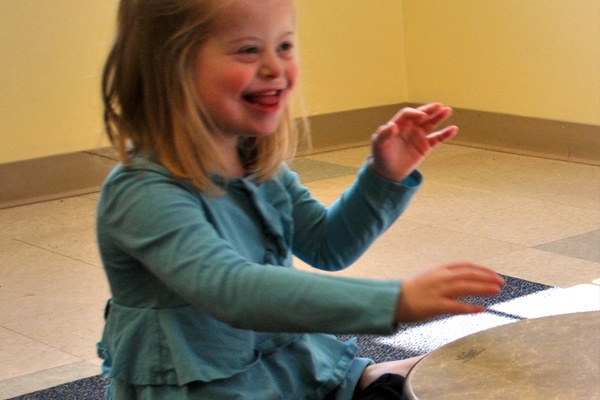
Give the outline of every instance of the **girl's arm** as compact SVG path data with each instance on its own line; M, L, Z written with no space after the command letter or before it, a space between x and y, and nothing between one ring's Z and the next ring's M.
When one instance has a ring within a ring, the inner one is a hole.
M400 282L342 278L309 273L285 267L252 263L238 253L217 232L204 211L197 196L183 188L168 176L147 169L112 179L111 184L104 189L99 208L98 236L101 252L115 302L129 307L170 308L188 303L219 320L237 328L276 332L389 333L394 328L396 304L400 291Z
M422 177L415 169L432 149L440 143L454 136L458 130L454 125L433 133L436 127L451 115L451 109L438 103L433 103L415 109L409 108L402 109L386 124L381 126L372 136L372 156L365 167L361 170L355 183L328 210L309 196L309 192L292 179L287 180L287 188L294 200L294 221L295 225L294 252L300 259L317 268L327 270L337 270L345 268L357 259L399 216L403 212L422 181Z
M324 270L333 271L346 268L362 255L368 248L401 214L406 208L422 182L422 175L417 170L401 182L392 182L379 176L365 163L352 186L343 193L341 197L328 208L311 196L310 192L300 185L295 175L287 174L286 187L292 198L293 204L293 222L294 226L293 249L295 255L311 266Z

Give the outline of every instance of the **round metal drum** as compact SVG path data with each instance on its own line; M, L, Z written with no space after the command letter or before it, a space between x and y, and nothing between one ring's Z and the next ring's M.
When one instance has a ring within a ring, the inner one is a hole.
M595 311L524 320L476 333L447 344L430 353L415 365L408 375L405 385L405 395L412 400L437 400L550 399L578 399L585 400L600 399L600 311Z

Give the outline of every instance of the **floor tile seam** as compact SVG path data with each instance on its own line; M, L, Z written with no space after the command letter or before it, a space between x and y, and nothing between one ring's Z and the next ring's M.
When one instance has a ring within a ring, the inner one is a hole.
M18 319L5 320L0 323L0 327L13 331L13 332L21 334L20 332L16 331L14 327L10 327L12 326L33 321L40 318L49 317L58 317L64 315L70 315L78 311L91 312L98 312L100 316L104 312L100 307L95 311L90 310L88 307L83 307L82 305L70 308L61 308L60 311L42 313L34 315L27 316L26 318ZM93 332L93 330L89 328L83 328L90 332ZM101 305L100 303L97 305Z
M594 264L598 265L598 270L600 273L600 263L592 260L582 258L556 252L539 249L535 247L523 247L520 249L512 250L500 255L494 255L486 257L480 260L485 263L489 260L493 260L499 257L503 257L514 253L518 253L522 251L530 251L541 252L546 254L556 256L560 256L569 259L583 261L587 263ZM581 282L573 285L584 284L588 284L591 282ZM598 285L600 285L600 274L599 277L599 281Z
M599 232L600 232L600 224L599 226L588 231L580 233L565 237L565 238L546 243L542 244L543 245L547 245L553 243L562 241L575 238L579 236L588 235L592 233Z
M446 231L454 233L458 235L467 235L478 238L483 239L489 240L502 243L507 245L520 247L520 249L513 251L518 251L526 249L530 249L535 247L528 244L521 243L511 242L505 240L478 234L474 234L469 232L465 230L459 230L430 222L423 222L406 216L403 220L418 224L433 229L442 229Z
M461 185L453 183L447 183L446 185L462 189L467 189L472 191L496 195L502 195L516 199L521 199L524 201L517 204L507 205L503 207L496 207L493 211L495 212L508 210L508 209L531 204L537 202L549 203L554 205L568 207L583 210L600 211L600 200L598 203L597 207L589 207L577 205L564 201L557 201L552 199L552 194L536 194L528 195L521 193L515 193L504 190L495 191L466 185Z
M524 248L528 248L535 247L530 244L511 242L506 240L484 235L473 233L467 229L461 230L455 229L455 227L450 227L434 221L430 221L424 222L414 218L408 216L403 218L405 221L409 221L413 223L417 223L432 229L442 229L449 232L452 232L460 236L468 235L474 237L501 242L508 245L516 246L520 246Z
M575 243L579 242L575 238L593 233L599 231L600 227L595 228L588 231L576 233L569 236L562 237L562 238L549 241L533 245L530 247L542 250L546 250L539 247L555 244L566 241L570 241L571 243ZM587 242L583 239L581 239L582 242Z
M536 193L532 194L524 193L502 189L498 190L489 189L467 184L452 183L446 182L443 178L436 180L444 185L459 189L482 193L483 194L487 194L495 196L504 196L509 198L522 200L518 205L525 205L540 201L545 202L554 203L560 205L578 207L566 202L550 201L545 196L549 196L549 194L542 194ZM428 184L434 190L433 184L435 178L429 178ZM499 207L493 210L501 210L510 207L514 207L514 205L508 205L505 207Z
M541 201L553 204L588 210L599 211L600 209L600 197L598 200L596 205L590 207L578 205L574 205L573 203L566 201L561 201L560 198L555 196L560 196L565 194L565 192L555 193L557 194L549 193L542 193L537 194L531 199Z
M78 355L76 355L52 345L48 343L43 342L30 336L14 330L3 325L0 325L0 327L9 331L12 333L35 342L44 346L46 346L60 352L76 358L80 361L86 361L86 359Z
M587 211L594 211L598 212L600 209L600 203L596 206L577 205L571 204L573 203L554 201L549 201L549 202L554 204L572 207ZM538 200L546 201L546 199L540 199Z
M443 221L439 223L430 220L425 222L407 216L403 218L412 222L419 223L429 226L436 229L443 229L463 234L467 234L478 237L493 240L501 241L512 244L521 245L528 247L534 247L567 239L567 238L574 237L596 231L598 227L589 228L589 230L583 231L579 231L569 236L559 238L555 238L548 241L546 239L540 238L531 240L527 240L524 242L514 242L494 236L484 235L480 232L473 233L473 230L467 229L467 225L461 225L461 229L456 229L456 226L451 226L445 225ZM479 227L488 225L487 223L483 223L482 219L477 218L468 221L475 221ZM491 212L487 215L497 215L502 210L496 209ZM513 206L503 210L505 212ZM519 215L519 213L515 213L515 217ZM478 214L473 214L472 217L476 216Z
M84 260L79 259L47 248L20 238L12 237L12 239L26 245L34 247L40 250L50 252L50 253L64 257L76 262L81 263L94 268L101 268L102 270L103 266L98 266Z
M542 201L541 199L518 195L507 194L506 192L502 191L497 192L484 190L476 188L472 188L465 186L457 186L455 187L466 188L470 190L475 190L486 193L494 195L501 195L509 197L513 199L519 199L518 204L507 204L493 207L486 210L487 214L501 212L517 207L521 207L529 205L537 201ZM476 210L470 210L479 216L480 211ZM461 212L465 212L462 209Z
M100 193L100 187L93 187L88 189L83 189L74 193L70 194L66 193L58 193L47 198L40 200L25 202L23 204L19 204L8 206L3 206L0 203L0 212L17 208L26 208L30 206L34 206L46 203L48 203L76 198L81 198L87 201L97 201L87 196L95 194Z
M581 257L570 254L566 254L558 251L554 251L547 249L539 248L540 244L539 246L536 246L530 247L530 249L543 252L549 254L557 255L587 262L593 263L598 265L600 272L600 262L586 258Z

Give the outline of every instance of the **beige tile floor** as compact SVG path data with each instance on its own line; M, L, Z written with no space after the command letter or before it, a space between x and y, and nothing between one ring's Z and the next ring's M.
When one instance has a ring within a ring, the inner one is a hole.
M600 167L508 154L445 144L435 151L420 167L425 176L425 183L405 214L355 265L339 274L380 278L395 278L405 276L427 266L459 259L470 260L490 266L501 273L563 288L600 280ZM0 398L4 399L98 373L100 363L95 354L95 344L101 333L103 308L109 295L95 243L94 222L97 193L0 210L0 376ZM350 184L357 169L364 161L369 151L367 146L314 155L297 160L294 165L314 195L328 205ZM298 262L299 268L308 268Z

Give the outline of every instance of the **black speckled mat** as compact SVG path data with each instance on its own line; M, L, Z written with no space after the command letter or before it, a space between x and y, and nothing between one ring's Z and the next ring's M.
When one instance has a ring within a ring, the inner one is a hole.
M423 354L444 343L466 335L475 331L522 319L523 317L490 310L484 313L468 316L445 316L417 324L400 324L397 334L386 337L371 335L362 335L357 337L360 356L371 358L377 362L401 359ZM102 400L108 381L98 375L88 378L82 379L39 391L9 399L10 400ZM507 276L503 276L507 282L499 296L491 297L469 297L468 301L488 307L523 296L550 289L553 287ZM355 336L338 335L340 339L346 340Z
M100 375L90 377L78 380L35 392L8 399L11 400L92 400L100 400L104 399L104 392L109 382Z

